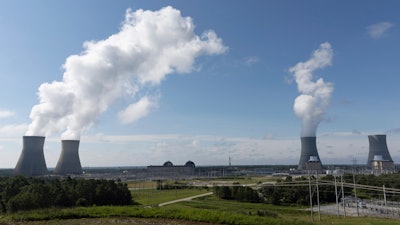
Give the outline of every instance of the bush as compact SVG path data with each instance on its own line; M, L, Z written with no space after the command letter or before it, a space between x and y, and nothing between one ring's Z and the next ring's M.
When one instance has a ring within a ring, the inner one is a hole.
M226 186L221 186L223 187L216 186L214 190L214 192L219 198L227 200L235 200L243 202L251 202L255 203L258 202L262 202L262 200L259 196L258 192L249 187L245 186L234 186L230 187Z
M83 198L79 198L76 202L76 204L74 205L79 206L88 206L88 202L87 199Z

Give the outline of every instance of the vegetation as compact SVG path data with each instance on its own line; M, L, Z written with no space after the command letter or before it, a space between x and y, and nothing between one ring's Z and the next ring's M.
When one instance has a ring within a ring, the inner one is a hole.
M152 218L162 221L165 219L173 219L177 221L195 221L206 222L216 224L222 224L239 225L243 224L250 225L267 224L271 225L276 224L295 225L306 224L332 224L355 225L363 224L368 225L379 225L400 224L400 221L382 218L348 217L344 218L340 217L324 215L319 222L316 217L314 222L311 222L309 212L298 207L276 206L260 203L247 203L229 200L222 200L215 196L211 196L203 198L163 207L144 208L140 206L101 206L89 207L57 208L34 210L9 214L0 219L0 224L14 224L19 221L23 224L28 223L32 225L49 224L60 224L59 220L63 220L62 224L83 224L80 218L92 218L89 220L84 220L85 224L108 224L101 221L110 221L110 217L115 221L123 221L127 218ZM43 222L40 221L59 221L55 223ZM157 220L150 224L167 224L165 223L157 223ZM175 224L187 224L183 222L172 223ZM70 223L63 223L66 219Z
M158 190L154 188L152 189L145 189L133 190L132 189L131 194L136 203L142 206L155 206L161 203L172 201L174 200L188 197L203 194L209 192L209 190L202 188L196 188L174 189L169 189Z
M68 178L62 180L58 179L28 178L20 176L11 178L0 178L0 209L3 213L44 208L101 205L128 205L133 203L131 195L126 185L120 182L116 182L111 180L94 180L74 179Z
M372 175L361 175L357 174L355 177L355 183L365 185L371 186L375 187L369 187L361 188L357 189L357 196L364 199L383 199L383 185L387 189L400 189L400 174L386 174L378 176ZM386 191L386 197L388 201L400 201L400 192L397 190ZM343 178L348 182L353 182L353 178L351 174L346 174Z
M276 185L269 185L261 187L259 191L265 201L266 202L275 205L294 205L309 206L310 201L309 181L312 185L313 189L317 181L315 177L311 177L310 181L307 178L303 177L293 179L289 176L284 180L278 180ZM336 202L335 190L333 185L324 185L323 181L329 181L331 178L331 176L326 176L318 180L323 184L319 184L320 202L323 203Z
M242 202L250 202L255 203L262 202L262 200L259 195L257 191L247 186L217 186L214 188L214 192L219 198L227 200L236 200Z
M238 203L230 201L220 200L212 197L203 200L187 202L160 208L145 208L137 207L117 206L77 207L73 208L37 210L30 211L13 214L7 216L8 221L36 221L64 219L95 218L120 217L151 218L161 218L181 220L206 222L216 224L248 225L269 224L311 224L306 221L291 221L281 216L275 212L269 212L269 206L261 204L255 205L246 203ZM306 215L305 212L299 211L294 214ZM291 212L297 211L294 208Z
M392 201L400 201L400 191L395 189L400 189L400 174L391 174L378 176L358 174L353 176L353 174L344 174L343 177L344 186L343 191L346 196L355 196L354 189L354 182L359 187L356 189L358 198L367 199L383 199L383 185L387 189L386 196L387 200ZM310 192L309 188L310 182L312 187L312 192L315 192L316 184L316 177L312 176L310 181L305 177L299 177L294 179L289 176L284 180L278 180L275 185L267 185L260 188L259 191L264 198L265 202L276 205L298 205L307 206L310 202ZM319 197L320 203L331 203L336 201L334 181L335 181L335 177L331 175L329 175L318 178ZM341 193L340 180L337 176L337 189L340 195ZM315 205L316 198L314 196L313 200Z
M331 215L323 215L321 221L317 221L317 216L311 223L310 212L305 210L309 203L309 182L308 177L294 178L290 177L280 180L274 185L261 184L257 179L253 179L260 188L252 188L239 184L237 177L233 183L224 179L229 186L218 186L212 189L190 187L190 181L157 181L128 183L132 190L128 191L128 185L120 182L101 180L64 179L64 180L15 177L16 178L0 178L0 197L1 209L6 213L0 214L0 224L23 224L30 220L29 224L49 224L42 221L51 221L66 220L71 221L63 224L80 224L81 219L85 217L85 224L107 224L112 217L119 221L129 217L128 221L137 218L169 219L181 221L197 221L216 224L230 224L235 225L246 224L340 224L349 225L364 224L371 225L400 224L400 221L383 218L375 218L339 217ZM400 179L398 174L393 175L371 176L356 175L355 179L356 183L366 185L374 185L378 187L396 188ZM333 175L318 178L320 197L320 202L335 202ZM155 207L160 203L205 193L214 190L214 195L162 207ZM134 198L136 205L121 206L117 203L106 203L106 199L118 199L117 194L111 194L120 187L122 192L129 201L124 203L131 204ZM30 201L36 208L32 210L28 208L24 211L14 210L13 203L19 207L27 207L20 202ZM357 196L372 196L378 194L368 189L361 188L357 190ZM344 183L353 184L353 174L347 174L343 176ZM353 188L347 184L344 189L346 195L353 194ZM312 177L311 181L315 198L315 190L316 178ZM395 199L398 195L388 193L387 198ZM43 199L51 199L52 204L47 205ZM246 182L253 180L245 177ZM64 203L58 205L54 202Z

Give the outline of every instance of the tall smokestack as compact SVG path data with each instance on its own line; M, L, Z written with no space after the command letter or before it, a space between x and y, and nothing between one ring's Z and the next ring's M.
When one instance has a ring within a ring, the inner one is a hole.
M368 157L367 166L370 167L372 166L372 161L374 160L374 156L381 156L383 161L388 161L393 162L388 149L386 139L386 135L368 135L369 143L369 153Z
M14 171L14 175L35 176L45 175L48 173L44 156L43 148L44 146L45 137L41 136L23 136L23 145L22 152L16 166Z
M319 164L321 164L318 153L316 145L316 138L315 136L313 137L301 137L301 154L299 163L298 168L299 170L303 170L307 169L306 166L307 162L309 162L310 158L316 158L319 162Z
M56 174L82 174L82 169L79 157L79 140L62 140L62 149L61 154L55 169L54 172Z

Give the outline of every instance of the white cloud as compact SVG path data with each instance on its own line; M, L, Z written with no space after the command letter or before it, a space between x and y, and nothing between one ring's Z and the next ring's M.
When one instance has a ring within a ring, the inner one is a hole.
M156 107L156 103L151 101L149 97L142 97L138 102L131 104L124 110L118 113L118 117L121 123L126 124L132 123L144 117L149 113L152 108Z
M15 112L10 111L6 110L0 110L0 119L5 118L11 117L15 115Z
M293 67L289 69L296 81L298 90L300 94L295 100L293 108L296 116L302 120L302 137L315 136L319 124L324 118L326 109L330 103L330 98L333 91L333 84L324 82L322 78L315 80L313 73L318 69L321 69L332 64L333 50L328 42L320 44L320 48L314 51L312 56L308 61L298 63Z
M381 22L379 23L373 24L367 27L367 31L370 37L374 39L378 39L384 37L388 31L388 30L394 26L394 24L389 22Z
M193 20L189 17L182 17L180 11L171 7L165 7L157 11L141 10L134 11L127 9L125 16L125 20L121 26L120 31L103 40L84 42L84 49L80 54L72 55L67 58L63 67L65 71L62 80L42 84L39 88L40 103L34 106L31 111L30 117L32 121L26 134L47 136L62 131L62 138L79 139L82 132L90 128L100 116L117 99L128 96L132 99L137 99L144 96L137 96L138 93L151 93L152 88L156 88L169 75L175 73L188 73L194 70L196 58L203 55L217 55L226 52L227 48L213 30L209 30L200 35L195 34ZM150 103L144 100L133 104L120 114L120 119L125 123L134 121L147 114Z
M95 135L86 135L82 136L82 142L86 143L90 143L117 142L123 143L132 142L154 142L166 140L173 140L177 139L181 137L181 135L174 134L162 135L150 135L152 134L146 135L108 135L101 133L99 133Z
M1 138L8 137L16 137L21 138L24 134L28 126L27 124L10 124L12 125L7 125L0 127L0 134Z
M129 135L121 136L105 135L83 136L81 143L87 143L87 145L95 145L107 149L111 146L122 146L127 146L129 153L132 157L128 160L125 156L113 157L115 164L125 164L121 161L130 161L130 165L135 165L139 166L148 165L154 165L169 160L176 164L183 164L188 160L192 160L198 165L224 165L228 163L229 156L231 155L233 164L296 164L300 153L300 139L278 139L272 140L248 138L249 137L227 137L207 135L191 135L170 134L166 135ZM107 159L109 163L111 158Z
M244 61L245 65L250 66L251 66L259 62L260 60L260 58L256 56L251 56L244 59Z

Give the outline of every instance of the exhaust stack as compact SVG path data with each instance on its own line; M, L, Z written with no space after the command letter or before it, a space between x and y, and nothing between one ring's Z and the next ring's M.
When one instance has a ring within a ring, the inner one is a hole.
M307 163L311 161L312 161L313 164L317 164L319 165L317 166L322 168L322 166L318 153L316 145L316 138L315 136L313 137L301 137L301 153L298 168L300 170L306 170L307 168Z
M387 146L386 135L368 135L369 143L369 152L367 164L368 168L374 166L372 165L375 160L376 162L379 157L380 161L393 162Z
M63 175L70 174L82 174L82 169L79 156L79 145L80 141L78 140L62 140L62 149L61 154L55 169L53 173Z
M45 137L41 136L23 136L23 145L22 152L16 166L14 171L14 175L33 176L37 176L46 175L48 172L45 161L43 149L44 145Z

